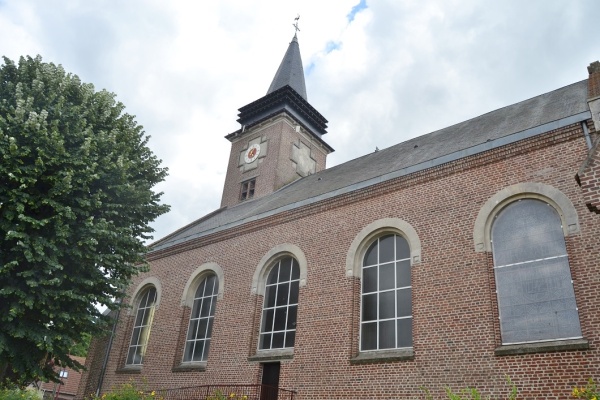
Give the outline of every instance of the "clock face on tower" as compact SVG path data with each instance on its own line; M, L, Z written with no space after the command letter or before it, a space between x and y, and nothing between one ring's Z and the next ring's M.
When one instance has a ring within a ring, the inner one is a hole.
M260 145L258 144L252 144L247 150L244 156L244 159L247 164L251 163L257 159L260 153Z

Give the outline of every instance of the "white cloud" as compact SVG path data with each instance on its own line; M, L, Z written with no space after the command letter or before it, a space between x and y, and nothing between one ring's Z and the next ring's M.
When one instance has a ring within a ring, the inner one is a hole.
M600 58L600 46L593 32L597 5L595 0L568 2L548 0L481 2L473 0L397 1L369 0L350 22L348 16L360 0L319 1L223 0L214 2L141 0L109 1L24 0L17 2L0 2L0 37L12 39L2 41L2 54L14 60L23 55L41 54L45 60L63 64L67 71L78 74L83 80L115 93L151 137L150 146L171 172L160 188L173 211L155 221L157 239L219 207L230 144L223 136L237 129L237 108L264 96L294 32L293 19L300 14L298 38L307 76L308 101L329 120L329 132L324 138L337 151L328 158L330 166L426 133L585 78L587 64Z

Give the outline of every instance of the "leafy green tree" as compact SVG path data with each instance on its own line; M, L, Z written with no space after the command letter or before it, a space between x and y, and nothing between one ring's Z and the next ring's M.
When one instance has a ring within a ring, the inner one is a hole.
M6 57L0 69L0 381L0 385L23 385L38 379L55 379L54 365L81 368L68 357L73 343L85 342L85 335L105 333L111 321L95 307L100 304L114 310L120 306L113 300L121 298L132 276L147 268L144 242L154 230L148 224L169 209L159 201L161 194L151 190L166 177L167 172L147 146L148 136L111 92L103 91L96 92L93 85L84 83L75 75L66 73L62 66L46 63L39 57L21 57L17 65Z
M86 332L81 335L81 338L79 342L74 342L71 346L69 353L73 356L86 357L88 352L92 337L89 333Z

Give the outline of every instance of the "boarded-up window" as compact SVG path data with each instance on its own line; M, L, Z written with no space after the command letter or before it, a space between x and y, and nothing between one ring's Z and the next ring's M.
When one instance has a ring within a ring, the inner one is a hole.
M582 337L562 226L560 218L555 209L546 203L535 199L523 199L507 205L496 217L492 226L492 245L502 339L503 344L508 344L578 338Z

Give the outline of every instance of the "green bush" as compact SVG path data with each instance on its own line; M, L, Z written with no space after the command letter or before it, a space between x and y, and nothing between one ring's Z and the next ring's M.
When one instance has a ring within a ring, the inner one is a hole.
M214 394L212 396L208 396L206 400L247 400L247 396L245 395L238 395L234 393L230 393L229 395L224 394L221 390L216 390Z
M135 382L131 381L129 383L123 384L112 390L99 396L91 396L91 400L162 400L163 398L154 391L147 390L145 387L141 388L136 386Z
M594 380L591 377L585 387L577 387L573 388L572 395L575 398L590 400L596 400L600 399L600 392Z
M0 389L0 400L39 400L42 398L41 393L33 389L20 389L16 388L10 389L6 388L4 389Z
M456 393L449 388L445 388L446 395L449 400L491 400L491 397L485 397L481 394L477 388L469 388L463 389ZM510 392L508 396L508 400L516 400L518 391L515 385L511 380L510 377L506 377L507 384L510 386ZM427 388L420 388L425 392L427 400L433 400L433 396L432 396Z

